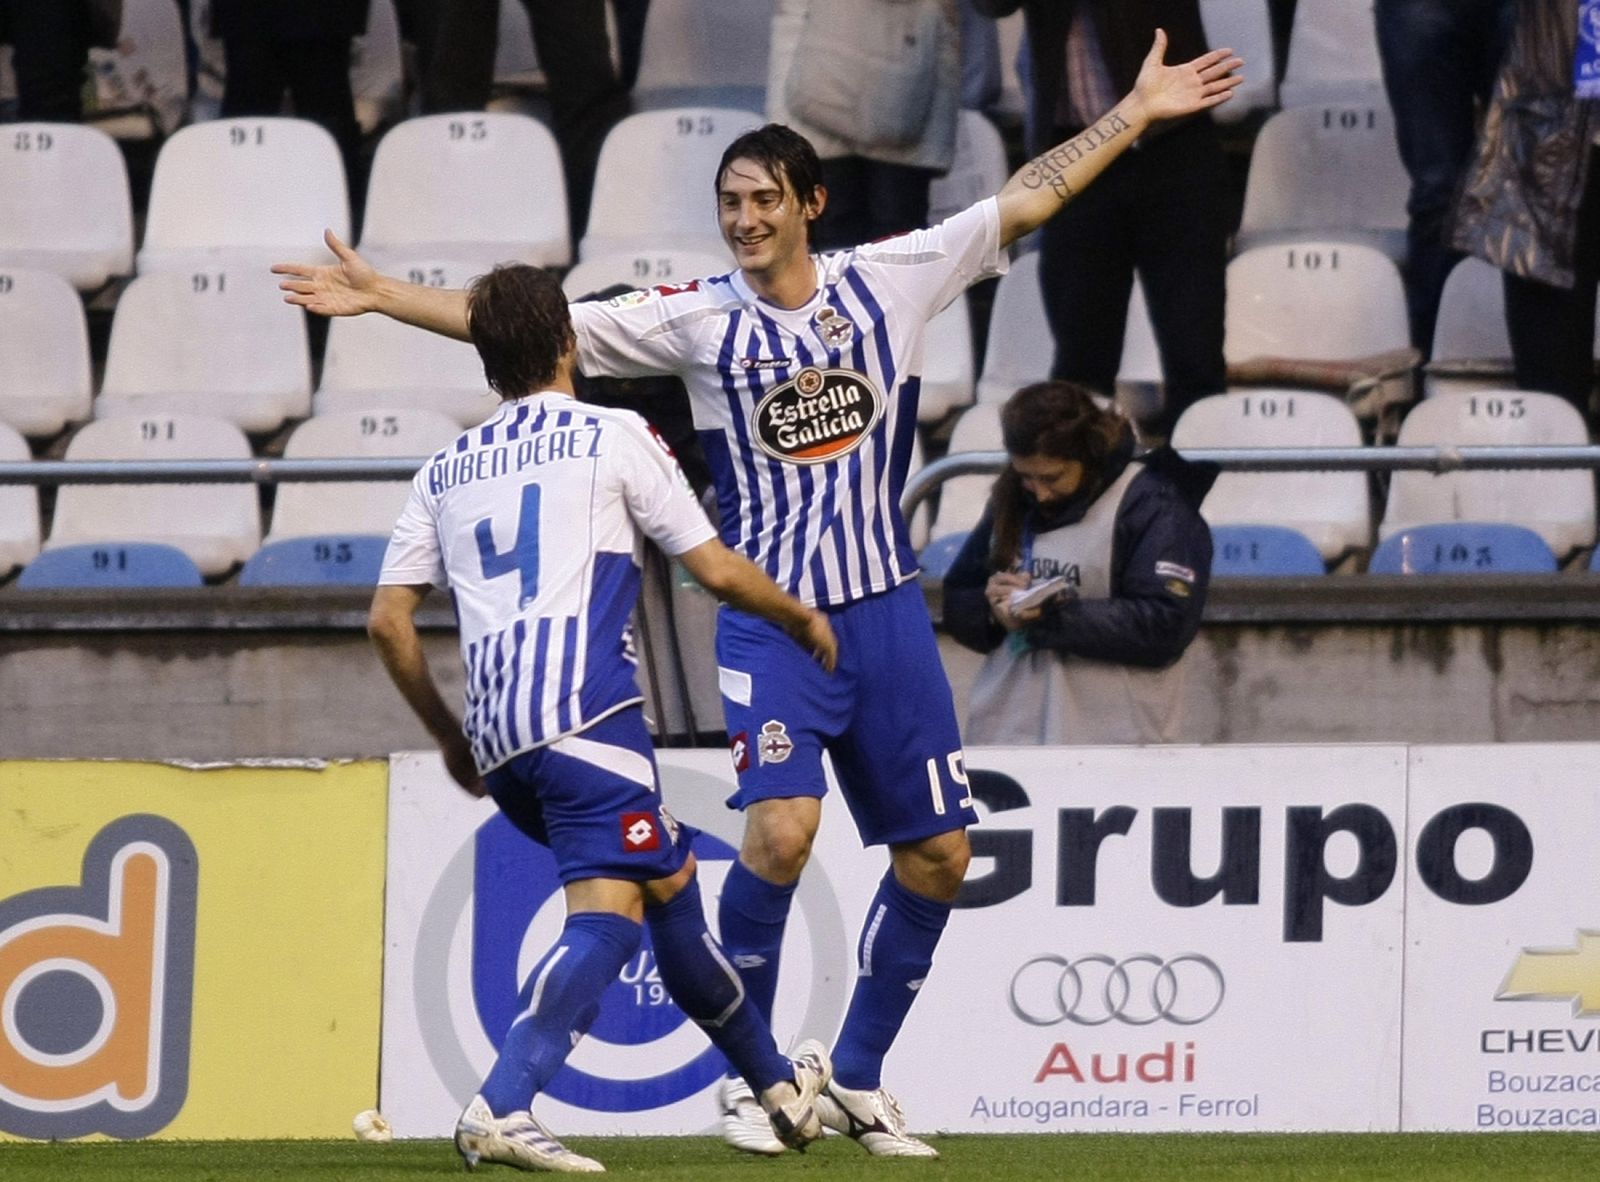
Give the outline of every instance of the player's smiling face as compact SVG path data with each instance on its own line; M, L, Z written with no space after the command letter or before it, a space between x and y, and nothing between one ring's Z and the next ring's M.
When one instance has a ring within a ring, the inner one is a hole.
M785 181L754 161L742 158L731 161L718 183L719 222L722 233L742 271L759 276L773 276L809 256L807 226L820 212L820 201L803 202Z

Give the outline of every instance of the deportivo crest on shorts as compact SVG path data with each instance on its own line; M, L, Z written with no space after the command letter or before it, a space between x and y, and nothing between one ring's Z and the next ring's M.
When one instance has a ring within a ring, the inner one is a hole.
M794 744L787 734L785 725L779 720L770 720L763 725L756 744L761 765L785 762L792 753Z
M659 850L661 844L660 833L655 817L649 812L623 813L620 818L623 848L625 852L647 852Z
M848 455L859 446L881 417L886 402L864 374L848 369L822 369L809 366L800 370L793 379L774 388L755 408L752 423L754 437L763 451L777 459L804 464L822 463Z
M742 731L730 737L730 750L735 772L741 773L749 769L750 763L750 753L748 735L748 731Z

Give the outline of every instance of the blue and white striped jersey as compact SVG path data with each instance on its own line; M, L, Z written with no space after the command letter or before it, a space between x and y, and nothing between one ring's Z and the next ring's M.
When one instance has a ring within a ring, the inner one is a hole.
M636 413L581 404L565 394L544 392L506 404L487 422L464 433L419 470L385 556L379 584L450 586L454 594L467 679L464 728L481 771L488 772L514 755L584 729L619 708L639 700L630 622L640 585L641 531L675 556L716 536L671 455Z
M624 377L671 373L685 381L696 425L716 481L724 542L762 566L778 584L810 605L841 605L883 592L917 575L918 566L898 504L912 453L927 323L970 284L1006 270L996 202L989 198L936 226L842 252L815 256L820 290L803 307L783 310L756 297L740 273L628 293L606 302L572 305L583 373Z

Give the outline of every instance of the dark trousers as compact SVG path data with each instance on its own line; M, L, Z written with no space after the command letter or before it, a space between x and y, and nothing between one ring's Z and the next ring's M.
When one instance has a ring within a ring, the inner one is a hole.
M90 38L88 14L80 0L0 0L0 38L13 46L13 66L16 77L19 119L24 121L77 122L82 119L86 60Z
M1595 368L1595 318L1600 270L1600 153L1591 148L1585 193L1579 209L1574 261L1575 285L1569 289L1505 273L1504 280L1507 325L1512 347L1516 381L1519 388L1558 394L1570 401L1594 427L1589 411Z
M1440 296L1449 272L1461 256L1446 246L1446 225L1459 181L1475 147L1479 109L1488 102L1501 55L1508 41L1515 7L1513 0L1376 0L1374 18L1386 89L1394 115L1398 146L1410 178L1408 247L1405 277L1411 342L1429 356Z
M857 155L821 160L823 181L829 197L816 227L816 244L823 250L847 248L927 225L930 185L935 173L927 169L875 161Z
M539 62L547 76L553 123L565 170L573 239L580 238L586 224L597 159L606 134L629 110L628 94L613 65L602 0L522 0L528 11ZM498 24L498 0L443 0L424 79L423 108L428 113L483 109L491 96Z
M1134 275L1141 278L1164 373L1165 405L1159 420L1144 425L1153 434L1165 435L1182 410L1199 397L1226 389L1226 370L1223 353L1227 243L1232 217L1227 168L1213 125L1198 121L1142 143L1122 156L1041 229L1041 287L1056 347L1053 377L1073 381L1107 397L1114 392Z

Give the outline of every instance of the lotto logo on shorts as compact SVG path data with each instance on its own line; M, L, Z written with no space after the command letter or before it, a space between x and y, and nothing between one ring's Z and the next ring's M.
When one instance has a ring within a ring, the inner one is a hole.
M661 845L659 828L653 814L640 812L623 814L621 818L622 836L624 849L628 852L646 852L659 850Z
M730 743L731 755L735 773L742 773L750 767L750 756L748 732L742 731L731 737Z
M175 1118L187 1095L198 871L196 850L188 835L166 818L133 814L109 824L92 839L83 857L80 885L49 885L0 900L0 1130L31 1138L68 1138L97 1133L128 1139L155 1134Z

